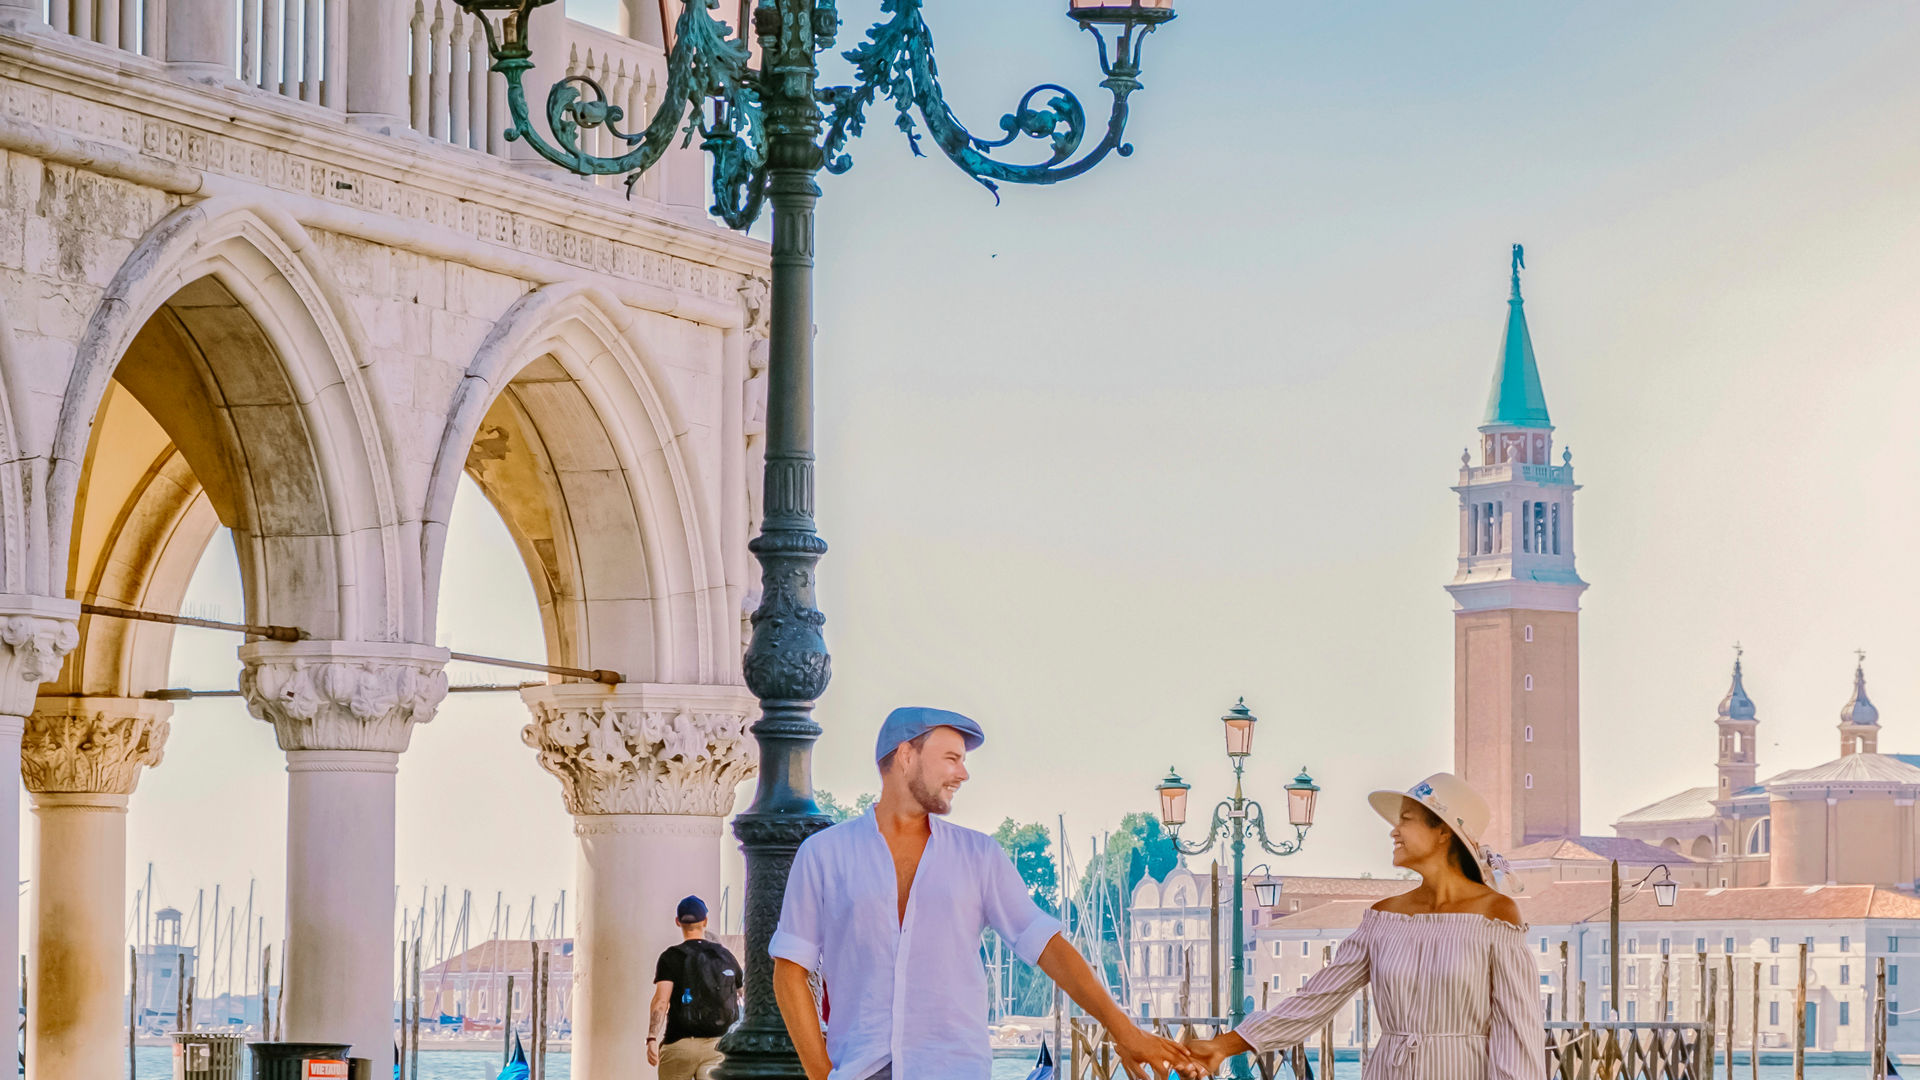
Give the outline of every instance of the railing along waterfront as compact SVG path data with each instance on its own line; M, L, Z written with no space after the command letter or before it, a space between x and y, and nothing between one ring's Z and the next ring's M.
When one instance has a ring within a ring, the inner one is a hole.
M1693 1022L1593 1022L1546 1022L1542 1045L1549 1077L1559 1080L1713 1080L1714 1041L1707 1025ZM1063 1064L1067 1080L1122 1080L1126 1075L1107 1031L1088 1018L1072 1018L1068 1025L1069 1043ZM1307 1044L1253 1056L1252 1062L1261 1080L1277 1080L1284 1068L1290 1077L1334 1080L1340 1066L1331 1060L1337 1047L1323 1034L1310 1065ZM1209 1038L1227 1025L1225 1019L1172 1017L1150 1020L1150 1029L1167 1038ZM1360 1048L1362 1062L1369 1048Z

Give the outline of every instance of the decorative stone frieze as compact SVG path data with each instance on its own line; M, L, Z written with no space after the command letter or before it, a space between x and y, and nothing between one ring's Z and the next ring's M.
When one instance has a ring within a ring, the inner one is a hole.
M737 785L755 775L758 762L757 745L747 728L757 714L757 701L741 686L626 684L616 688L589 684L563 684L531 688L522 692L534 718L522 731L523 741L538 752L540 765L560 780L567 810L576 815L613 814L662 814L722 817L732 812Z
M430 721L447 692L447 650L411 644L331 641L306 641L293 643L257 642L242 646L240 688L253 716L274 725L279 746L285 751L352 750L398 753L407 749L412 725Z
M27 790L35 795L78 794L128 796L134 792L143 768L160 765L170 728L171 704L147 699L101 697L48 699L28 718L22 742L22 779Z
M77 645L78 604L72 601L30 596L0 596L0 653L0 716L25 716L33 711L40 684L58 677L64 656Z

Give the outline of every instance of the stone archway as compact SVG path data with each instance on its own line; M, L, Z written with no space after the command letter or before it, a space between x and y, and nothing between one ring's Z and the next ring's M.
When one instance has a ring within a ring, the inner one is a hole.
M296 626L316 641L246 645L242 688L255 715L271 722L289 763L287 1030L292 1037L337 1037L371 1047L388 1042L391 1015L383 1003L392 948L385 912L393 891L393 789L396 758L411 723L428 719L444 690L444 652L407 644L418 627L417 573L406 569L380 411L360 380L366 347L320 271L308 262L306 233L284 215L215 198L168 214L136 246L95 308L79 343L52 436L46 476L44 578L77 601L177 613L190 576L220 524L232 530L249 623ZM173 636L168 627L83 615L63 672L43 693L25 733L23 770L43 836L69 839L40 849L32 927L37 996L32 1016L72 1020L33 1026L29 1046L58 1076L109 1072L119 1017L119 932L124 881L125 809L143 766L160 762L169 708L143 696L163 684ZM86 873L62 873L45 859L86 866Z
M714 898L719 888L722 824L758 759L748 727L758 707L741 682L739 625L726 574L718 508L697 468L715 435L685 423L667 377L649 363L645 320L592 286L537 289L515 303L476 353L443 435L423 517L423 557L430 611L434 610L454 490L461 475L471 476L512 534L534 586L551 662L578 668L619 670L627 681L617 686L565 681L524 691L533 718L521 737L557 779L579 843L573 1069L584 1080L628 1075L645 1054L645 1026L634 1022L633 1004L650 996L654 960L673 941L673 904L689 892Z

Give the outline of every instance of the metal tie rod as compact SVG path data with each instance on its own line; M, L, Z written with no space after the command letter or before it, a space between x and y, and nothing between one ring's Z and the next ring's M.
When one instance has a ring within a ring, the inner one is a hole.
M82 602L80 606L82 612L88 615L236 632L281 642L311 641L312 635L305 630L295 627L225 622ZM515 660L455 652L450 654L450 659L469 663L585 679L609 685L618 685L626 681L623 673L605 669L590 669Z

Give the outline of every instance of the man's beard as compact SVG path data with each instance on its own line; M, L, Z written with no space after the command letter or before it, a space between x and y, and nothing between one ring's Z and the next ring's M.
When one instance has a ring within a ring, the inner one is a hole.
M923 774L916 773L908 778L908 791L927 814L945 815L951 812L951 801L942 789L928 786Z

